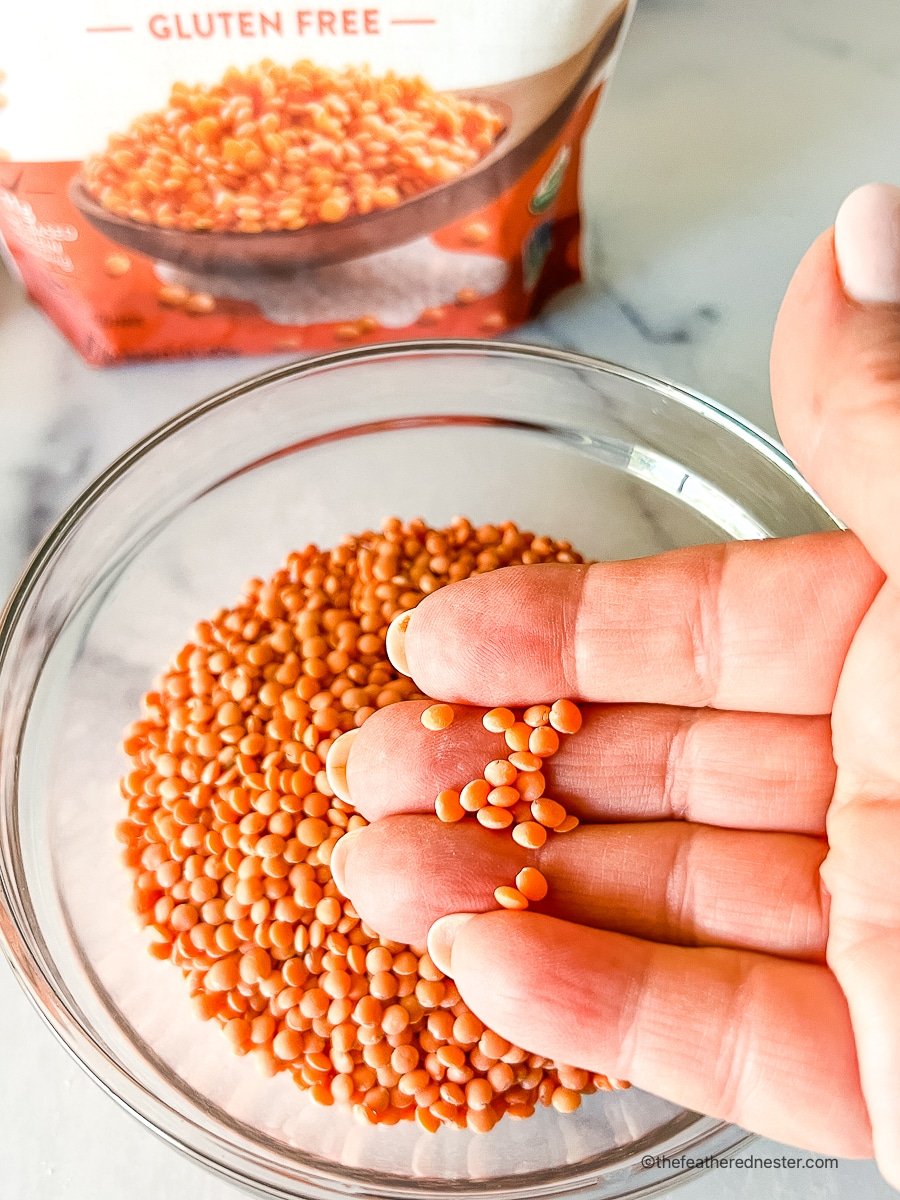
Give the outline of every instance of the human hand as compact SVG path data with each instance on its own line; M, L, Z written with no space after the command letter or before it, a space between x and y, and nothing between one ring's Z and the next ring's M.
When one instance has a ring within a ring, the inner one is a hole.
M534 1053L622 1078L671 1100L809 1149L877 1158L886 1177L900 1187L900 545L895 523L900 497L900 190L867 188L855 194L803 260L784 301L772 349L773 394L781 435L809 480L854 532L688 549L638 561L512 568L467 580L431 595L413 612L401 648L416 684L427 694L470 705L439 738L421 727L421 702L399 704L376 713L354 736L344 779L350 798L372 825L340 840L331 867L363 918L387 937L428 946L454 979L465 1002L493 1029ZM481 727L482 706L529 703L561 696L585 702L585 724L547 766L548 787L584 824L533 853L472 823L442 826L431 812L437 790L469 779L497 754L498 738ZM494 911L493 890L530 860L551 882L548 899L526 912Z

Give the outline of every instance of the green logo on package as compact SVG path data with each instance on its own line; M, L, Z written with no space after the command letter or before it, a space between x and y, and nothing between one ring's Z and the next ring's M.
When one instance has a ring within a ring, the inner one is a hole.
M551 218L535 228L524 244L522 254L523 284L525 291L530 293L537 284L553 245L554 239L554 226Z
M542 214L548 210L557 198L571 157L571 151L569 146L563 146L559 150L545 173L539 182L529 204L529 211L536 215Z

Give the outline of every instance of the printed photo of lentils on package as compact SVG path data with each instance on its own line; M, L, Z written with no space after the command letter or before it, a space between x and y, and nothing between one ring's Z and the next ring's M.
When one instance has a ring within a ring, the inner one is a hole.
M524 321L557 291L580 278L579 170L582 139L613 66L632 0L559 0L549 22L541 0L504 0L482 5L416 4L394 0L364 7L327 8L249 4L238 10L196 10L181 2L166 13L134 0L112 20L110 5L94 0L71 0L48 23L39 5L8 5L0 15L4 105L0 111L0 246L31 294L90 363L210 353L305 352L395 339L498 335ZM65 119L46 120L45 82L49 71L67 98Z

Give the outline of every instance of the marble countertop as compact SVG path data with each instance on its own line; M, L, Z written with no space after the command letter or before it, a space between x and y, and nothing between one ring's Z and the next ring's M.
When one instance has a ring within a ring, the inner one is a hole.
M832 218L843 195L861 181L897 177L896 114L900 105L900 71L893 34L900 33L896 0L787 0L759 5L742 0L642 0L616 77L590 137L585 174L588 285L562 296L519 337L598 354L702 390L773 432L767 381L768 342L780 296L803 249ZM149 429L199 398L279 360L222 359L130 366L103 371L88 368L0 270L0 593L10 588L30 551L69 501L108 460ZM46 1032L6 969L0 969L0 1193L9 1200L121 1200L157 1199L236 1200L238 1191L200 1171L141 1129L91 1083ZM746 1169L711 1173L682 1185L684 1200L719 1197L888 1198L891 1193L871 1164L842 1162L836 1170ZM772 1143L756 1142L754 1153L779 1153Z

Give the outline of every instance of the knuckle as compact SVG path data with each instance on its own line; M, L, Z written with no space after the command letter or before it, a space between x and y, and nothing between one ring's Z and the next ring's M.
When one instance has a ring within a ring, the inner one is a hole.
M746 1098L751 1092L754 1082L751 1074L756 1056L753 1038L753 1023L745 1019L745 1013L756 987L754 976L757 966L747 959L735 967L735 976L728 990L729 1005L733 1010L727 1020L720 1021L721 1039L716 1060L717 1065L711 1080L711 1105L716 1115L728 1120L740 1120Z
M693 939L695 932L693 891L693 862L698 842L699 829L686 824L675 828L676 835L673 840L671 858L666 880L663 902L664 914L668 935L680 941Z
M697 574L693 607L687 614L690 661L693 673L693 702L700 706L712 705L716 700L720 670L720 644L721 624L719 604L727 554L727 547L722 544L703 557Z
M693 711L685 709L677 710L676 721L666 745L662 784L662 796L663 808L675 820L687 819L690 807L690 789L684 775L689 772L692 756L695 724Z

